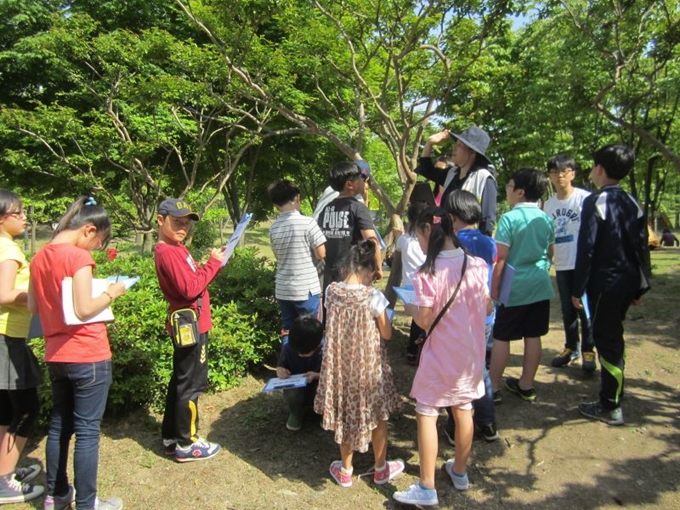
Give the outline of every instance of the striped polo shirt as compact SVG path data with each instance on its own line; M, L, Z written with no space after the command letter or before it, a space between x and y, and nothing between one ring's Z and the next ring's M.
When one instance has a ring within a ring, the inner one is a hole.
M275 294L277 299L293 301L303 301L308 299L310 294L316 295L321 293L320 282L314 262L312 251L326 242L325 237L314 219L303 215L296 210L279 214L270 229L270 240L272 249L277 261L277 268Z

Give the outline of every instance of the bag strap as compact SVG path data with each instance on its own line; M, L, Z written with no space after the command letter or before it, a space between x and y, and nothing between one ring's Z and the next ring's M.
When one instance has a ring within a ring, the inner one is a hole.
M430 335L438 323L442 318L448 309L455 299L460 289L466 269L468 256L464 254L464 258L461 269L461 274L460 279L455 288L450 298L439 313L433 322L428 331L422 343L424 343Z

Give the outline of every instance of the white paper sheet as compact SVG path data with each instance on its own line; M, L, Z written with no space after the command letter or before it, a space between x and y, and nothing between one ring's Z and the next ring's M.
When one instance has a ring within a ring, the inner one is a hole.
M307 379L306 374L295 374L297 375L292 375L286 378L272 378L268 380L262 391L265 392L269 392L279 390L299 388L305 387L307 384Z
M73 282L72 278L68 277L62 281L62 304L65 322L68 325L78 325L101 322L113 321L114 317L111 308L107 307L92 316L85 321L80 320L75 313L73 290ZM97 297L104 293L110 284L109 279L92 279L92 298Z
M233 253L239 241L243 235L252 217L252 213L247 213L242 216L235 229L234 232L225 246L224 257L223 255L222 267L224 267Z

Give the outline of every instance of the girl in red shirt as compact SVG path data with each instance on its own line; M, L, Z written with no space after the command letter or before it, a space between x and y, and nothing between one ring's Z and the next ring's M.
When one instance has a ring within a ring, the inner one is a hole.
M59 509L68 507L74 498L78 509L118 510L123 508L120 498L105 500L97 498L97 478L100 426L112 380L111 355L106 326L103 322L87 322L125 292L125 285L121 282L110 284L103 293L93 296L93 272L95 263L90 252L106 246L111 234L111 223L105 210L97 206L92 198L80 197L69 209L58 225L51 241L36 254L31 263L31 280L28 299L29 309L40 316L45 339L45 356L51 381L53 405L46 447L47 489L45 508ZM72 279L74 312L81 323L70 325L65 322L63 304L64 281L67 277ZM76 436L74 452L75 498L74 489L69 483L67 473L68 450L72 434Z

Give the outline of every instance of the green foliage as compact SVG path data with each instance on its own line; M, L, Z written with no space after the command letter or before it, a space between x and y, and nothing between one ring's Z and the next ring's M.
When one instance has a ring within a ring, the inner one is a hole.
M218 230L212 222L203 220L193 223L192 232L190 250L195 259L201 259L209 249L214 247L218 236Z
M153 258L149 255L119 256L115 261L105 262L105 252L96 252L97 266L96 277L121 274L140 277L140 281L127 293L116 300L113 306L115 321L107 326L113 357L113 382L109 394L107 412L118 415L147 405L160 410L163 404L167 385L172 372L173 346L164 326L168 308L158 285ZM229 286L229 292L215 292L211 297L213 328L209 334L209 390L213 392L235 386L249 367L260 362L272 349L276 336L267 321L272 319L273 271L250 250L240 250L234 257L234 261L211 287L211 293L221 286ZM40 389L42 402L41 419L44 424L48 420L51 403L49 384L45 383ZM44 341L38 338L32 345L40 360L44 357ZM244 284L248 273L252 274L254 286ZM224 301L226 295L234 302ZM271 285L265 285L268 277ZM49 380L45 372L45 382Z
M213 282L210 287L211 298L216 302L224 303L234 301L241 310L248 310L255 318L259 332L256 341L256 346L259 352L264 353L270 352L277 344L280 326L279 311L275 296L275 264L265 257L259 256L256 248L250 247L242 249L237 249L226 267Z

